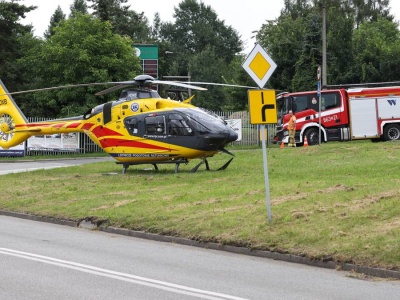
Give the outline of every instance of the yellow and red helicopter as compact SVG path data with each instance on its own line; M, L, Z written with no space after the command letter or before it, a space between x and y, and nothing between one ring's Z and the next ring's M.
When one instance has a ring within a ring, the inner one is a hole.
M209 171L208 158L220 152L234 155L225 149L226 145L237 140L238 134L223 120L212 113L190 104L192 97L182 101L161 98L157 91L153 90L152 86L160 84L167 84L195 90L205 90L207 89L179 82L159 81L148 75L139 75L131 81L73 85L42 89L44 90L94 85L115 85L95 95L101 95L123 89L119 99L99 105L79 116L42 122L30 123L12 98L12 94L18 94L39 90L9 93L0 79L0 147L7 149L23 142L32 136L81 132L85 133L108 154L117 160L117 163L122 164L124 174L130 165L145 164L152 164L158 170L157 164L174 163L176 173L181 163L187 164L191 159L198 159L202 160L191 171L195 172L203 163ZM232 156L220 169L226 169L232 160Z

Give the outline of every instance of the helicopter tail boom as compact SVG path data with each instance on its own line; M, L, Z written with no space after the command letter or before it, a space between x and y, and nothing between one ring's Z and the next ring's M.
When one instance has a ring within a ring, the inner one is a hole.
M3 149L7 149L11 147L15 146L21 143L30 137L30 134L27 132L16 132L15 129L17 126L23 128L26 123L27 123L27 119L14 101L12 97L8 92L2 81L0 79L0 145Z

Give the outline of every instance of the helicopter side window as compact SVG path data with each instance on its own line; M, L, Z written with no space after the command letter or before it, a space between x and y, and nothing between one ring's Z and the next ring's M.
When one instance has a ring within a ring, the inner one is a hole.
M177 114L171 114L169 115L168 128L168 133L169 135L180 136L189 136L194 134L192 129L190 128L185 119L181 115Z
M164 135L166 134L165 125L165 117L163 116L150 116L145 118L145 122L146 134L151 135Z
M138 91L137 93L137 97L141 99L150 98L151 98L151 96L150 92L144 91Z
M135 117L133 118L126 118L124 122L126 128L131 135L137 135L138 133L138 125L139 123L137 118Z
M159 94L155 91L138 91L137 94L137 98L145 99L146 98L160 98Z
M154 91L151 91L150 94L151 94L151 98L160 98L160 94L159 96L158 92Z

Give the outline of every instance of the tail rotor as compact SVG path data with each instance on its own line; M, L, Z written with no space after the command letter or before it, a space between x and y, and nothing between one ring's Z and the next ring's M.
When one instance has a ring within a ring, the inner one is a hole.
M0 81L0 146L4 149L8 149L21 143L26 140L30 136L25 132L19 132L15 130L19 125L22 129L22 125L26 124L27 120L8 92L1 80Z

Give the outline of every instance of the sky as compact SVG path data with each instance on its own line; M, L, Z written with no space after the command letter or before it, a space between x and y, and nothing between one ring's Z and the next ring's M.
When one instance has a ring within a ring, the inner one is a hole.
M268 20L275 20L280 14L280 12L284 5L284 0L247 0L243 1L225 0L198 0L206 4L211 6L217 14L219 19L225 21L225 24L233 27L240 35L245 47L245 53L250 53L254 46L255 41L254 32L260 29L262 25ZM39 8L27 14L26 19L20 22L24 24L33 24L36 36L43 36L49 25L51 17L59 5L68 17L70 11L70 7L74 0L21 0L21 4L28 6L34 5ZM144 14L149 20L151 26L154 14L158 12L162 21L173 21L174 8L183 0L127 0L132 9L138 13L144 12ZM400 0L391 0L391 13L396 16L396 20L400 21Z
M217 14L219 19L225 21L225 24L233 27L239 33L246 49L252 50L255 40L253 31L258 31L266 20L272 20L278 17L283 6L284 0L249 0L237 2L232 0L202 0L203 3L212 7ZM32 24L35 31L35 35L42 36L49 26L50 19L59 5L65 14L68 16L70 12L70 7L74 0L21 0L20 4L28 6L34 5L39 8L27 14L25 19L20 23L27 24ZM132 9L138 13L144 12L144 14L149 20L150 25L152 25L154 14L158 12L162 21L173 21L174 7L178 7L178 4L183 0L127 0Z

